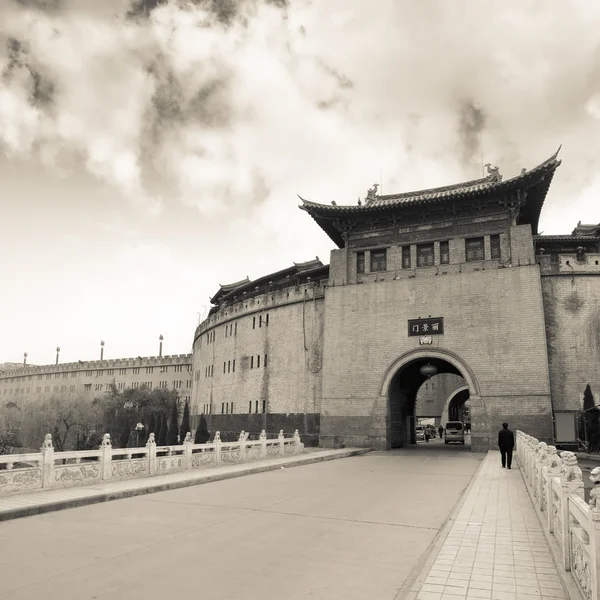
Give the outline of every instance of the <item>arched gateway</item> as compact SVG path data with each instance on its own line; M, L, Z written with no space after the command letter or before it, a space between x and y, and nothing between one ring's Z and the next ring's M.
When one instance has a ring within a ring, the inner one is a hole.
M401 355L387 369L382 379L379 389L379 396L386 399L388 408L387 448L392 449L416 443L415 430L415 409L417 393L422 384L427 380L428 376L420 371L426 365L435 369L435 373L452 373L463 377L472 403L482 407L479 384L472 370L464 360L455 353L446 349L426 349L416 348ZM480 437L485 437L489 445L489 423L484 411L484 418L479 420L474 433Z

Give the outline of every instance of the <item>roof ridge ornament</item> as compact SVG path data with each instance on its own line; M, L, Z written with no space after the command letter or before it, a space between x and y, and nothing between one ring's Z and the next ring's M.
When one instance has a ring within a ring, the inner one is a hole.
M488 174L488 178L494 182L498 182L502 181L502 176L499 171L499 167L498 166L494 166L493 167L491 163L486 163L485 166Z
M374 183L372 188L370 188L367 192L367 194L365 200L367 203L374 200L378 197L377 191L378 191L379 184L378 183Z

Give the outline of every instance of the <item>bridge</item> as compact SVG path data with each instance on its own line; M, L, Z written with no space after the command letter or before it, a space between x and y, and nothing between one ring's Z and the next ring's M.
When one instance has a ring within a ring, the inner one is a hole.
M584 540L582 563L578 557L570 566L585 564L593 584L595 550L592 506L571 501L571 493L579 494L577 471L568 470L568 487L545 463L534 440L519 433L518 469L501 470L499 453L477 454L460 447L447 447L439 440L392 452L305 449L232 464L221 464L202 472L191 469L128 480L97 482L91 485L8 495L0 500L0 511L26 505L32 514L48 494L75 499L117 485L143 490L133 497L9 520L0 525L0 541L3 549L0 600L105 598L154 599L169 597L278 598L453 600L477 598L496 600L558 600L583 597L597 600L596 584L587 587L565 569L564 556L572 551L552 544L540 500L542 489L560 489L562 503L575 506L581 532L566 530ZM201 477L213 478L208 485L184 485L180 482ZM143 492L150 483L168 491Z

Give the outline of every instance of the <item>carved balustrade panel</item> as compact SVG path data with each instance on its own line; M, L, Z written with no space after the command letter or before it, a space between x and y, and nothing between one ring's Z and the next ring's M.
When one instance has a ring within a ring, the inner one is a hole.
M111 464L111 480L117 480L130 479L138 477L143 477L149 475L149 461L147 457L144 458L134 459L114 461Z
M571 572L585 600L592 600L592 582L591 571L590 546L587 539L587 535L583 529L579 527L573 527L570 532L571 560Z
M0 497L15 494L31 492L42 488L42 475L41 468L37 467L30 467L28 468L21 468L9 470L0 470Z
M100 462L91 462L87 464L61 465L55 465L53 480L51 486L53 488L67 488L92 484L101 481L102 474Z

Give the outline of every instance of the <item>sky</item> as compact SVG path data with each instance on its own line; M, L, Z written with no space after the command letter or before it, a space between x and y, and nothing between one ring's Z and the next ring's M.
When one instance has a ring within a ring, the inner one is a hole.
M332 242L299 206L298 196L326 204L355 204L375 182L385 194L445 185L481 176L483 163L498 165L505 179L542 162L562 144L561 160L542 213L540 229L544 234L569 234L578 222L600 223L600 40L600 3L583 0L418 0L326 0L102 0L0 0L0 248L1 254L0 361L21 362L26 351L28 364L52 364L59 345L61 362L98 359L103 339L107 358L157 355L159 334L164 336L164 354L190 353L194 331L220 284L256 277L317 257L328 264Z

